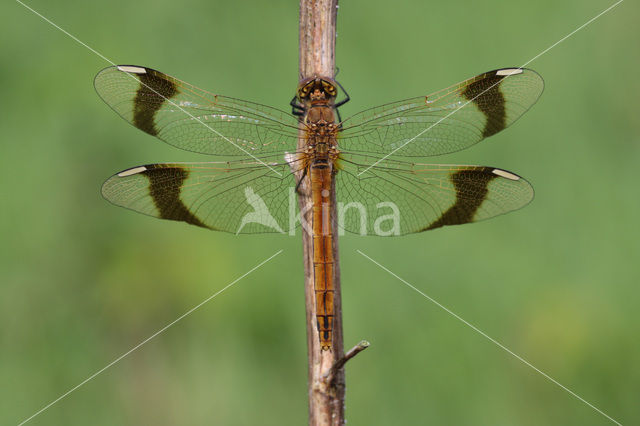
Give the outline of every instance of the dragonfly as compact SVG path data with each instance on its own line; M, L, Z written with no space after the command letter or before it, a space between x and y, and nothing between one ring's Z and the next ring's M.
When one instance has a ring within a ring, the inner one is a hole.
M517 174L497 167L421 163L419 159L461 151L505 129L523 115L539 98L545 85L539 74L527 68L503 68L486 72L431 94L398 101L365 110L343 120L338 109L351 99L341 85L332 78L312 77L301 81L291 102L291 112L202 90L178 79L144 66L122 65L105 68L95 76L94 85L99 96L120 116L141 130L179 149L220 157L225 161L149 164L132 167L113 175L102 185L102 194L109 202L157 218L183 222L203 228L237 234L288 233L304 224L295 203L296 194L306 190L311 199L307 232L313 233L313 271L318 336L322 350L332 349L334 298L332 240L340 230L363 235L403 235L488 219L526 206L535 195L532 186Z

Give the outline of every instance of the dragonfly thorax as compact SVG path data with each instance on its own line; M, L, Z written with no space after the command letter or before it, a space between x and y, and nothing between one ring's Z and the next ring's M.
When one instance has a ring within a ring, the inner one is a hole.
M335 127L334 122L335 120L334 107L324 104L315 104L308 108L304 116L303 121L308 125L310 130L314 132L327 133L331 133L335 132Z
M315 122L307 123L307 138L306 151L310 159L322 159L337 158L338 152L336 135L337 129L337 125L332 122L328 122L322 119ZM321 108L315 107L310 111L318 110Z

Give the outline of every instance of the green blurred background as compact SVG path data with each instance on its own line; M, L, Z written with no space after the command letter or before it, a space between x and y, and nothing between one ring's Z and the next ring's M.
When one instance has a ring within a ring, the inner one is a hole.
M0 5L3 21L0 31L1 78L0 225L0 425L20 422L281 248L284 253L29 422L34 425L297 425L306 424L306 347L300 236L232 236L147 217L111 206L99 196L103 180L117 170L149 162L207 159L174 149L127 125L98 98L92 86L93 76L109 64L15 2ZM611 422L357 254L360 249L625 425L640 423L640 340L639 121L639 5L628 0L529 65L545 77L546 89L540 101L514 127L469 150L433 161L491 165L513 170L533 182L537 198L526 209L482 223L398 238L344 236L340 242L346 347L366 337L373 345L347 367L347 415L350 425L603 425ZM342 110L343 118L368 106L428 93L493 68L521 65L613 3L605 1L397 2L363 0L341 2L338 19L337 62L340 80L353 98ZM297 84L297 2L137 1L81 2L32 0L28 4L113 61L150 66L214 92L286 108Z

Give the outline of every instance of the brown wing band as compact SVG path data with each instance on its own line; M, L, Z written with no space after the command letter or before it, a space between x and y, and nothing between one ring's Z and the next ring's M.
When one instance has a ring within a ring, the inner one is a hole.
M177 88L175 84L168 80L160 76L154 71L150 69L146 69L146 73L137 75L141 83L134 100L134 108L133 125L149 134L156 136L158 132L155 126L154 118L156 113L162 106L164 102L174 96L177 92Z
M506 76L496 75L494 71L485 77L470 84L461 94L467 99L475 104L485 115L487 119L483 131L482 136L486 138L495 134L506 128L506 118L505 99L500 89L500 82Z
M188 178L188 171L178 167L160 167L149 165L143 173L149 180L149 192L155 205L159 212L159 217L163 219L182 221L198 226L211 229L211 228L199 220L188 208L180 198L180 194L183 182Z
M484 168L476 170L463 170L451 175L451 180L454 186L456 193L456 201L448 210L441 215L439 219L420 231L430 230L447 225L454 225L472 222L477 211L484 201L488 193L488 186L490 182L498 176L492 172L493 168Z

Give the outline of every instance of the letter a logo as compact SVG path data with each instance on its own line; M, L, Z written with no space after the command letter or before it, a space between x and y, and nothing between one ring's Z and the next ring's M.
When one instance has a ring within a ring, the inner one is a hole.
M245 214L237 231L236 235L240 233L244 226L251 223L256 223L274 229L280 233L285 233L270 213L266 204L262 198L250 187L246 187L244 192L248 203L250 205L254 208L254 211Z

